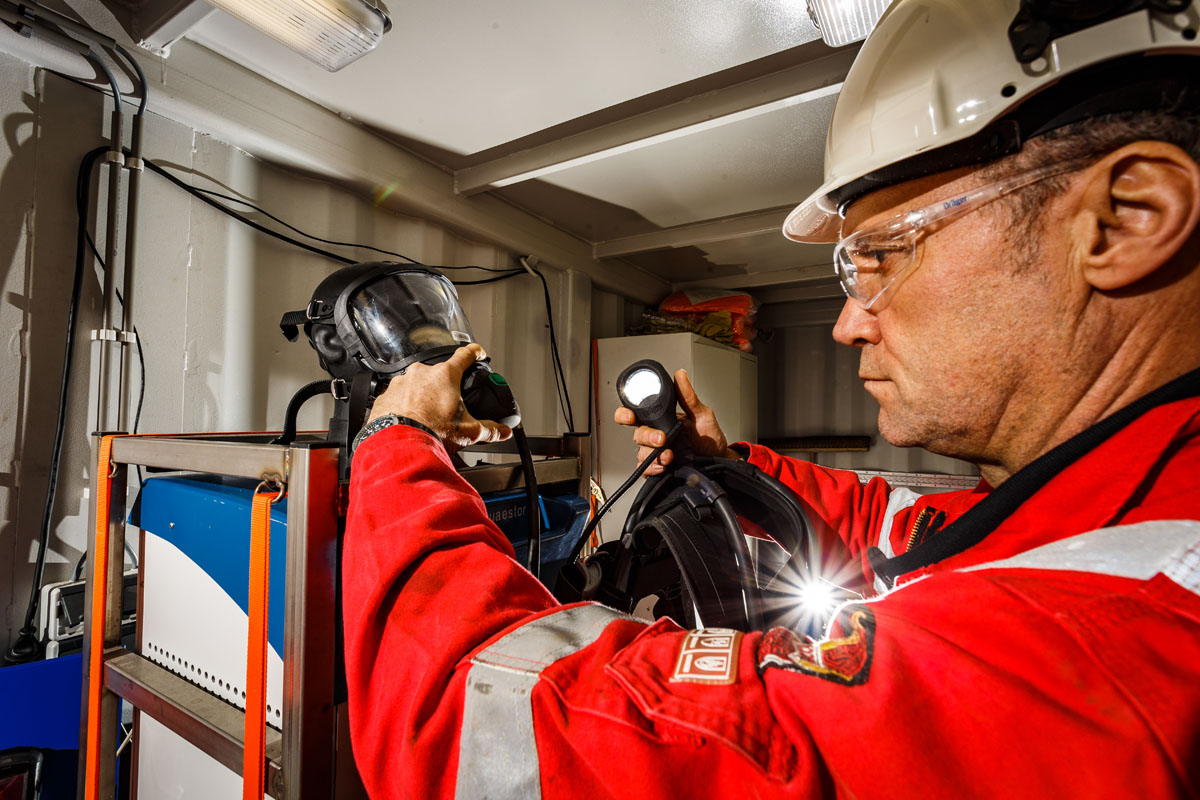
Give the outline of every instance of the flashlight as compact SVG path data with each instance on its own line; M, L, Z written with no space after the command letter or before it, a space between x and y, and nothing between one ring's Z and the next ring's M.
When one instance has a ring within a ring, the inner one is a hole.
M638 423L668 433L678 421L675 411L677 401L673 379L663 366L655 360L646 359L633 363L621 372L617 380L617 392L622 404L633 412ZM685 447L682 437L675 447L677 451Z

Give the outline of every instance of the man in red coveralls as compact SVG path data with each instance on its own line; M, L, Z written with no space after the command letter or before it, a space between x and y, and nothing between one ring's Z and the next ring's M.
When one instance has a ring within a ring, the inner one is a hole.
M825 184L790 216L784 233L801 241L839 241L835 259L848 298L834 337L861 350L860 375L880 405L880 430L888 440L970 460L984 475L977 489L926 497L778 456L756 445L726 444L712 415L679 379L694 447L749 460L793 488L816 523L859 557L878 594L842 608L823 639L808 641L791 632L685 631L667 619L648 625L592 603L561 607L514 559L476 493L454 472L446 450L508 431L461 415L458 379L481 350L472 345L437 367L414 366L379 399L355 457L344 571L346 657L354 754L374 797L1195 797L1200 796L1200 198L1197 7L1185 2L1020 3L1016 0L897 0L864 45L841 91L827 146ZM634 437L646 448L662 433L639 428Z

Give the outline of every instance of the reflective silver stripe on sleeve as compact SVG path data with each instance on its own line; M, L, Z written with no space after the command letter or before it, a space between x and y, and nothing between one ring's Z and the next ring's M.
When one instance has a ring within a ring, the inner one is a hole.
M509 798L540 799L540 775L530 696L543 668L592 644L613 620L634 618L599 604L569 608L537 619L514 630L475 655L467 678L456 787L457 800L505 800Z
M1142 580L1147 580L1162 571L1179 584L1196 592L1200 589L1200 522L1189 520L1157 520L1095 530L1035 548L1008 559L967 567L961 571L1003 568L1028 568L1090 572ZM1188 567L1189 557L1193 563Z
M890 559L896 555L892 546L890 536L894 523L895 516L901 511L913 506L921 495L907 488L898 487L891 490L876 544L886 557ZM877 576L874 581L874 587L877 593L882 594L889 592L889 587Z
M1164 571L1165 575L1176 583L1194 593L1200 595L1200 541L1198 541Z

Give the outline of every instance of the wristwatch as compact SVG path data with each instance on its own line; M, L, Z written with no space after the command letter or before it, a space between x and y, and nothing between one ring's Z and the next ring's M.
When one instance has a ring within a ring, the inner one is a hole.
M351 454L353 454L365 439L376 432L395 425L406 425L421 430L441 440L432 429L419 421L392 413L388 413L372 420L365 425L356 436L351 446Z

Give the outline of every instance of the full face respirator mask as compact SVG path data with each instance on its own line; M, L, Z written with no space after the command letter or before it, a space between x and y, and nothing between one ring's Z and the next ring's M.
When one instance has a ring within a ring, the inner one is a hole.
M331 437L356 432L374 396L384 389L388 381L415 363L434 364L446 360L459 348L476 341L453 284L441 274L429 269L382 262L351 265L328 276L317 286L306 309L285 314L280 323L284 335L294 342L302 328L322 365L333 378L333 397L349 402L346 417L348 432L331 423ZM514 429L520 425L520 412L506 380L491 368L489 359L474 363L463 375L462 394L467 411L477 419L493 420Z

